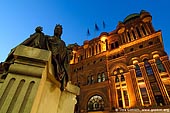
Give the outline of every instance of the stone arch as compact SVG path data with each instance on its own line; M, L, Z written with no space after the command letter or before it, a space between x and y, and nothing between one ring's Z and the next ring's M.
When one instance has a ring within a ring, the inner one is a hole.
M134 63L134 61L136 61L140 62L140 58L138 57L134 57L130 59L128 63L129 65L133 65Z
M160 51L153 51L151 54L151 55L152 58L156 57L160 57L168 54L164 53L166 52Z
M88 96L87 94L84 99L85 103L84 101L85 106L84 104L84 109L87 109L88 103L91 98L92 97L98 95L96 96L101 96L104 102L104 106L108 106L108 102L109 104L108 100L109 101L106 96L106 94L100 91L95 90L93 91L89 93L88 92Z
M112 64L109 69L111 70L109 70L111 75L113 74L114 70L118 69L116 68L121 68L125 71L123 72L128 72L128 69L126 64L124 63L114 63L116 64Z
M150 59L151 56L148 54L144 54L140 56L140 60L143 61L145 59Z

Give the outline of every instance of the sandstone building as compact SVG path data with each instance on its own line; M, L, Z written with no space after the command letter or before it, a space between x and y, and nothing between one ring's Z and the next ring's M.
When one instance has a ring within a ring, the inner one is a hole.
M105 113L113 112L115 109L126 108L169 108L170 104L170 62L168 56L164 50L164 48L161 31L156 31L152 25L152 17L150 13L142 10L141 12L129 15L125 18L123 22L119 22L115 30L109 33L103 32L97 37L91 40L86 40L82 46L76 45L73 48L73 58L70 63L71 63L71 67L70 71L71 79L72 83L78 85L81 89L79 98L78 96L77 112L83 113L92 112L102 111Z

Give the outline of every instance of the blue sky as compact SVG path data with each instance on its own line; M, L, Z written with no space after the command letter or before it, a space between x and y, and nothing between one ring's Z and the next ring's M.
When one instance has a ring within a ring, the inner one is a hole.
M109 32L115 29L119 21L123 21L126 16L133 13L140 13L141 10L145 10L151 13L152 17L152 22L155 30L162 30L162 33L165 50L169 55L170 53L170 17L169 10L170 12L169 0L24 0L1 0L0 3L0 62L4 61L11 49L19 44L30 36L30 35L34 33L34 29L38 26L43 26L43 32L48 35L53 35L53 31L56 24L61 24L63 27L63 32L62 39L67 43L65 44L76 43L82 45L84 40L89 40L93 38L98 36L103 31ZM97 24L100 30L98 32L94 32L94 26L95 22ZM91 36L87 37L86 35L88 27L90 30ZM105 29L102 28L102 22L104 21L106 25Z

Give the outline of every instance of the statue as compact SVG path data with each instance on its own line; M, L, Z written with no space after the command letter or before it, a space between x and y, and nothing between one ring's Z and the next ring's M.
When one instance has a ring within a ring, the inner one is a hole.
M64 88L66 84L68 81L68 73L67 73L69 61L68 56L68 51L64 41L62 39L61 41L62 30L62 26L58 24L58 25L55 26L54 32L54 36L50 37L48 37L47 49L51 51L52 53L52 63L54 67L55 77L59 82L60 80L62 87L61 85L61 90L64 90Z
M69 61L71 51L70 49L66 47L65 43L62 39L61 41L62 30L62 26L58 24L55 27L54 32L54 36L43 35L45 34L42 32L42 28L43 27L39 26L35 29L35 33L33 34L28 38L20 44L18 45L23 45L32 47L42 49L48 50L52 52L52 63L54 68L54 72L56 80L58 80L61 84L61 90L65 90L64 89L69 79L67 71L68 71ZM14 61L13 52L14 52L16 47L12 49L4 63L5 70L3 76L2 74L1 78L6 78L10 64L12 64Z
M21 45L29 46L32 47L42 49L47 49L46 44L46 39L44 33L42 32L43 28L40 26L39 26L35 29L35 33L29 36L31 37L25 40L25 41L20 44Z
M35 32L34 34L30 35L30 37L28 38L20 44L18 45L23 45L37 48L42 49L47 49L46 44L46 39L43 32L42 33L43 28L41 26L37 26L39 27L36 27ZM3 66L4 70L3 74L0 75L0 79L5 79L8 73L8 71L10 64L13 64L14 63L14 59L13 54L17 46L15 48L11 49L10 54L9 52L8 56L2 66Z

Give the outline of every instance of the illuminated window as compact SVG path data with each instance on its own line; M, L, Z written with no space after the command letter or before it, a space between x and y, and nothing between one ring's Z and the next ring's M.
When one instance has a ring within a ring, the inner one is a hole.
M88 76L87 78L87 82L88 86L89 84L93 84L95 81L94 80L94 76L92 75L90 76Z
M156 59L156 63L159 71L161 74L161 72L165 72L165 69L160 59Z
M147 73L148 75L149 76L154 74L151 66L147 59L144 60L144 65Z
M127 90L123 90L123 93L125 102L125 106L129 106L129 98L128 97Z
M101 81L105 81L106 80L105 75L105 73L103 71Z
M122 90L118 89L117 90L118 101L119 107L123 108L123 103L122 98L121 91Z
M151 83L151 87L156 101L158 106L166 105L165 104L163 98L163 97L160 90L158 85L157 82L151 82L150 85Z
M125 81L124 75L121 75L121 81Z
M89 112L90 111L103 111L104 109L104 101L102 97L97 95L93 96L92 96L88 102L87 106L88 105L87 107Z
M98 83L101 82L101 76L100 72L97 76L97 79Z
M140 90L143 102L144 105L150 104L149 101L148 95L147 92L146 87L141 87L140 85Z
M119 80L118 76L116 76L115 81L116 83L120 81Z
M135 65L136 77L142 77L142 74L140 68L138 64Z

